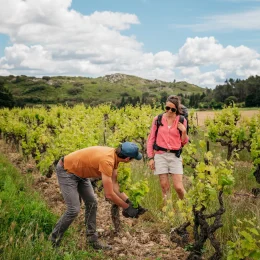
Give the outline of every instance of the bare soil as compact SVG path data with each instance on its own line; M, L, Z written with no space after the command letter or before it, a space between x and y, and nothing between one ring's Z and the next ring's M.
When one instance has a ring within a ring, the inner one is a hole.
M214 118L214 114L218 111L196 111L194 115L195 119L194 123L197 125L202 126L204 125L204 123L207 118L212 119ZM241 118L246 117L250 118L255 115L259 114L260 110L248 110L246 111L240 111L241 115Z
M98 203L97 225L100 239L109 244L114 248L110 251L104 251L105 259L120 259L155 260L159 259L164 260L178 260L187 259L188 254L183 248L179 247L174 243L170 241L169 236L158 223L150 223L149 211L137 219L127 219L122 216L120 217L122 226L120 233L115 233L110 212L111 208L111 204L102 197L97 197ZM32 160L25 162L20 154L14 151L11 147L0 140L0 152L6 155L6 156L15 167L23 174L31 174L34 180L33 188L40 193L53 213L61 216L65 210L65 206L55 174L50 178L41 175L36 169L35 164ZM78 230L78 235L75 239L80 250L90 250L86 245L84 219L84 208L83 205L80 214L72 225Z

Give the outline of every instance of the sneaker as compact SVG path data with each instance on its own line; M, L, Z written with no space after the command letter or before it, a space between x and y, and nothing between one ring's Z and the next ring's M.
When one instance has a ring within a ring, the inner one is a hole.
M51 241L52 247L54 248L58 248L60 245L60 243L53 241Z
M55 239L51 234L48 239L50 241L53 248L58 248L60 246L61 240L62 239Z
M90 245L93 249L98 250L111 250L112 248L112 246L102 243L98 241L91 241L87 243L89 244L87 245Z

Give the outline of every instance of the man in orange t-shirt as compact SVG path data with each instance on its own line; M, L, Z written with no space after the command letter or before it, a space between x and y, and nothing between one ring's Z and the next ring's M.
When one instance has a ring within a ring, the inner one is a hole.
M141 160L142 154L140 153L137 145L131 142L123 142L117 149L108 147L98 146L90 147L75 151L64 157L57 163L56 171L61 191L68 209L59 220L51 234L51 239L53 246L58 247L64 234L64 233L68 228L80 211L80 205L79 196L82 198L85 204L85 216L87 240L89 245L96 249L111 249L111 246L100 243L98 240L96 229L96 221L97 203L93 189L89 178L101 178L106 198L110 200L117 205L123 208L123 216L133 218L138 217L138 209L133 208L126 194L120 192L119 185L117 181L117 170L119 162L127 163L131 161L132 159Z

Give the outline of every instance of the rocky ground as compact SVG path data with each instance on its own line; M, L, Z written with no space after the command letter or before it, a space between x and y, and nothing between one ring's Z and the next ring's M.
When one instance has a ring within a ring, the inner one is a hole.
M120 232L116 233L112 221L110 212L111 208L111 204L105 200L103 196L98 197L98 206L97 225L101 240L105 241L113 247L112 251L104 252L108 259L122 259L153 260L181 260L187 258L188 253L174 243L170 241L169 236L158 223L152 223L148 213L146 213L138 219L127 219L121 216L121 228ZM59 188L55 174L50 178L43 176L35 169L35 165L33 161L25 162L20 154L15 152L11 147L0 140L0 152L4 153L9 159L19 170L23 174L31 174L34 179L34 189L41 193L43 198L55 214L60 215L64 212L65 206ZM85 250L86 248L83 208L83 204L81 212L73 224L79 231L78 241L76 241L80 249Z

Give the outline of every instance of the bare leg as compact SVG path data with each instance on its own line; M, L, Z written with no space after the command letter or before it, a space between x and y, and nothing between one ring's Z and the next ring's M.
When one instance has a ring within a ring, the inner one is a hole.
M165 174L160 174L159 177L161 187L164 203L166 203L167 197L169 193L170 189L170 184L168 175L167 173Z
M186 192L183 185L183 175L181 174L172 174L173 186L178 195L179 198L182 199L183 199Z

